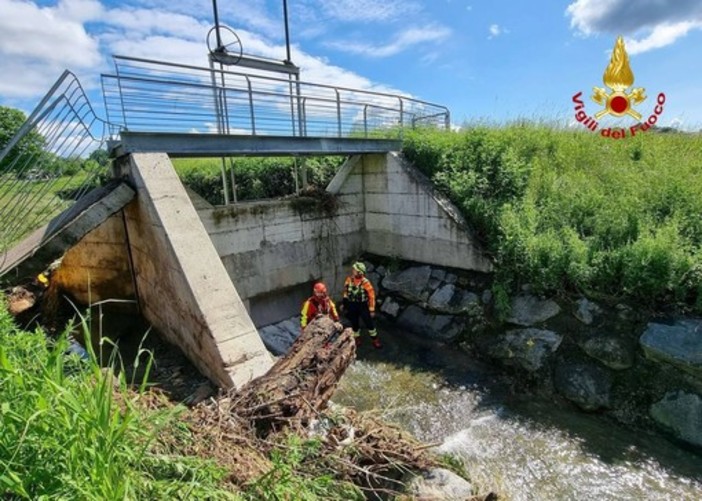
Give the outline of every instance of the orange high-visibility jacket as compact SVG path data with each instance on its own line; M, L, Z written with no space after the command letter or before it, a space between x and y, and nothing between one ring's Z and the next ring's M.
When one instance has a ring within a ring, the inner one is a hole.
M344 285L343 298L351 302L368 302L369 311L373 312L375 309L375 292L371 283L367 278L363 277L359 279L352 276L348 276L345 281Z
M320 299L315 296L312 296L303 303L301 314L301 327L304 329L307 325L310 322L319 315L327 315L337 323L339 320L339 316L334 302L329 298Z

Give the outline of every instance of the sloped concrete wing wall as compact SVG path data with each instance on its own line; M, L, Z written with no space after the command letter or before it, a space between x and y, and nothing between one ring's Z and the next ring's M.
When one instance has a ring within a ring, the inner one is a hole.
M272 366L272 360L264 346L248 314L167 155L163 154L132 154L127 167L130 179L137 190L138 198L125 210L127 227L137 289L145 318L173 343L179 346L203 374L224 387L238 387L263 374Z
M365 215L365 250L370 253L386 256L396 256L400 258L434 265L486 272L492 269L491 262L474 240L467 225L458 211L446 198L436 192L429 180L396 153L384 155L367 155L356 165L355 172L362 172Z
M110 217L99 226L86 235L64 254L59 268L52 278L62 290L66 291L81 303L88 304L110 299L135 299L135 295L128 256L127 242L122 210Z

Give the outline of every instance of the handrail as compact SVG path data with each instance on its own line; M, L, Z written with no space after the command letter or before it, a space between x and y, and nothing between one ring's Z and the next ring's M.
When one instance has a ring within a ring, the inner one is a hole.
M5 257L4 251L26 233L46 223L95 185L97 177L108 168L92 169L92 164L85 164L86 156L103 146L109 124L97 116L80 83L73 73L66 69L0 153L0 222L0 263Z
M418 99L401 96L401 95L368 90L363 90L326 84L300 81L301 84L312 85L316 87L347 91L379 96L406 99L422 104L443 109L445 112L450 113L448 108L442 105L435 103ZM152 64L165 66L169 66L192 70L207 71L212 71L239 76L252 76L250 74L225 70L212 69L180 63L174 63L128 56L114 55L112 59L118 59ZM276 81L283 83L288 83L288 80L277 77L261 76L267 80Z
M448 127L450 114L446 107L407 96L328 85L263 75L122 56L114 56L116 70L114 74L102 74L102 82L106 109L111 120L134 132L184 132L213 133L212 124L218 124L217 130L224 133L263 135L342 137L361 134L367 137L375 130L397 130L421 122L441 128Z

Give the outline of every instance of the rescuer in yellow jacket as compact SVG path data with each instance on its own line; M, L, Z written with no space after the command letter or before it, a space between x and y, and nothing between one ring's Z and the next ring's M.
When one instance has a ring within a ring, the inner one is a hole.
M318 281L313 288L313 295L304 302L301 312L301 327L303 331L310 322L319 316L326 315L330 317L333 321L338 323L339 317L336 307L332 299L328 297L326 285Z
M365 277L366 271L365 263L357 262L352 265L352 274L346 278L344 285L343 296L343 307L350 322L351 322L354 335L357 347L360 343L360 320L362 320L367 329L372 341L372 345L378 349L382 348L374 322L376 301L374 288L369 280Z

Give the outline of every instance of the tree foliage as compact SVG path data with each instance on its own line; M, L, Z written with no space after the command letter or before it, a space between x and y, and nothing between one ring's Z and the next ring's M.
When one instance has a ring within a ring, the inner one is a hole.
M0 171L4 171L8 167L16 170L22 168L23 162L15 162L21 156L35 156L39 154L43 151L44 141L43 137L37 132L33 130L18 143L0 163ZM15 135L27 119L24 113L20 110L13 108L4 106L0 106L0 151L2 151Z

